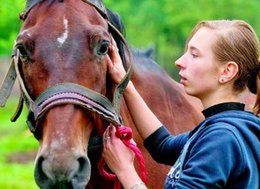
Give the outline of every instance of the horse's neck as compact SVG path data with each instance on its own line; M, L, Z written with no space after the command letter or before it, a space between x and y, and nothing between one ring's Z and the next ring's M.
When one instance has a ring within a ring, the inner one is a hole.
M176 82L166 75L164 72L156 70L155 72L147 72L143 73L135 70L141 65L137 64L134 67L134 71L133 75L132 80L136 88L145 101L153 112L158 117L160 121L168 127L168 129L174 133L178 133L186 131L191 129L203 119L201 112L202 106L199 100L193 97L186 95L182 87ZM134 125L133 121L130 115L124 100L121 107L122 109L121 111L124 122L130 125ZM140 66L146 66L145 64Z

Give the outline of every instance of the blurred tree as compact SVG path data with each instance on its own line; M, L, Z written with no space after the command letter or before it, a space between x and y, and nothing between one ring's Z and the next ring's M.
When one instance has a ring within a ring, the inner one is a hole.
M20 27L21 23L18 16L19 12L23 9L24 5L24 0L7 0L9 1L4 0L0 0L0 50L0 55L10 55L11 53L13 44Z

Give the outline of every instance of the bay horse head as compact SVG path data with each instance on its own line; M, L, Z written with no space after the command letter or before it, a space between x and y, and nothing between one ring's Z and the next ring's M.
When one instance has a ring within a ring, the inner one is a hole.
M69 188L80 189L85 188L89 181L91 173L91 165L88 150L92 150L99 145L100 138L91 137L93 135L102 136L106 125L110 123L119 124L118 108L113 108L112 99L119 99L121 92L113 94L114 87L107 75L107 54L113 37L118 44L121 56L126 67L126 60L131 56L126 53L127 47L120 33L116 28L121 29L120 22L117 16L105 8L100 0L28 0L25 10L20 16L24 21L16 41L13 58L9 71L0 93L2 106L8 97L16 76L18 77L22 93L20 104L13 120L18 118L22 108L23 100L27 104L29 111L27 122L31 131L39 141L40 146L35 163L35 180L40 188ZM97 156L97 160L101 157Z

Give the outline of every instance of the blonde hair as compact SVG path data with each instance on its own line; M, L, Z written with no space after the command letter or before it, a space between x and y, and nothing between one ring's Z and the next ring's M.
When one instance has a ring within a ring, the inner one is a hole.
M218 36L217 41L213 44L212 49L214 55L217 60L222 63L225 63L229 61L233 61L236 62L239 68L238 74L234 82L234 90L239 92L244 90L246 86L248 87L251 92L257 95L257 97L253 111L258 116L260 112L260 76L259 72L260 68L260 53L259 40L253 28L249 24L242 20L213 20L211 21L202 21L197 24L192 31L188 39L187 43L200 28L205 27L217 31Z

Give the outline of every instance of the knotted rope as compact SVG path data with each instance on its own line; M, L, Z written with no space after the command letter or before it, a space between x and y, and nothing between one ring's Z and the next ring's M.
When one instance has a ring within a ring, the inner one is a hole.
M131 128L123 126L118 126L120 127L116 127L116 136L121 139L124 144L131 150L133 151L137 159L139 167L139 173L141 178L144 183L146 183L147 179L145 163L144 159L140 150L131 140L133 136ZM121 187L121 185L116 175L112 173L107 172L104 167L106 163L105 162L103 158L102 157L98 165L98 168L101 175L108 180L113 181L114 181L114 189L120 189Z

